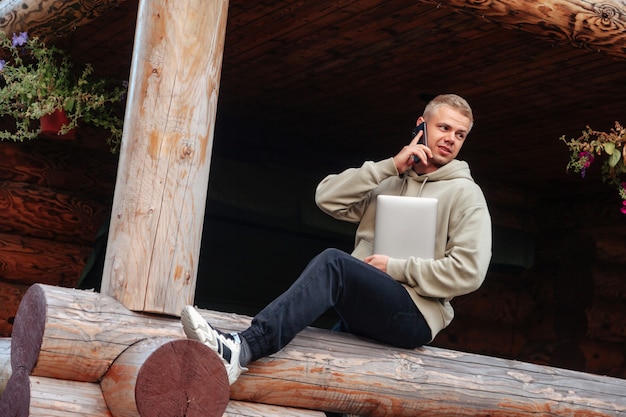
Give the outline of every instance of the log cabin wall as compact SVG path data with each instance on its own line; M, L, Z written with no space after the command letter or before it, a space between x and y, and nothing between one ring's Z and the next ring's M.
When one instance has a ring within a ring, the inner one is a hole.
M578 194L574 191L559 193L544 190L538 193L508 183L482 182L495 225L533 238L534 264L527 268L502 264L494 265L483 287L474 294L455 300L457 319L434 342L439 346L626 378L624 355L626 341L624 300L626 296L624 230L612 225L623 220L613 208L614 202L606 193ZM48 139L24 144L0 143L0 178L3 215L0 221L0 336L10 336L12 319L21 296L27 287L35 282L71 287L75 285L91 253L96 234L108 215L114 185L116 157L85 138L74 145ZM288 285L312 256L325 247L336 246L349 250L352 242L349 228L335 224L325 226L312 204L312 194L317 178L302 179L304 185L274 181L288 177L279 167L252 161L217 158L213 161L203 249L198 281L197 300L202 307L216 306L221 310L251 314ZM229 114L218 115L216 147L241 141L228 124ZM251 169L270 186L263 189L249 190L242 196L232 184L245 179ZM280 136L297 137L303 133L298 130L284 134L285 125L276 132L268 131L255 139L259 144ZM254 264L279 257L282 265L258 269ZM81 37L76 33L70 40L79 43Z
M0 335L9 336L19 300L30 284L37 283L75 287L92 253L96 236L108 217L114 185L117 157L108 150L102 137L98 137L98 133L84 129L76 141L70 142L54 138L41 138L35 141L22 143L0 142L0 203L3 214L0 218Z

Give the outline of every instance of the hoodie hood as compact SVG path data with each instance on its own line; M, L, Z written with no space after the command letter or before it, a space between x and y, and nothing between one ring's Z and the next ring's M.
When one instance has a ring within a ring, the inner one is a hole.
M423 189L427 182L435 182L444 180L465 179L474 182L468 164L464 161L455 159L435 171L427 174L418 174L412 169L405 172L403 176L403 181L400 193L402 196L408 188L408 181L413 181L421 183L419 190L418 196L421 196Z
M431 173L421 175L417 173L412 169L408 170L405 174L405 176L419 182L426 181L435 181L457 179L463 178L474 182L470 172L469 165L464 161L455 159L443 166Z

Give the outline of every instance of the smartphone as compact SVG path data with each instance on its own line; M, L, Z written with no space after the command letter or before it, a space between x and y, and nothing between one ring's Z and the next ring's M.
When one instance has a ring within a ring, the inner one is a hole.
M427 135L426 126L426 122L423 122L416 126L412 129L412 134L411 139L415 138L421 130L423 132L422 136L418 142L416 143L418 144L422 144L426 146L428 146ZM416 156L414 156L414 160L417 164L421 160Z

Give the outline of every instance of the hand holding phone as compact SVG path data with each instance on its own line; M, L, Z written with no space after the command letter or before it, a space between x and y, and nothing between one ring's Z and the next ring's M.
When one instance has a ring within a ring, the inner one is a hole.
M417 144L422 144L426 146L428 146L427 136L426 123L425 121L424 121L412 129L412 139L416 137L420 131L423 132L422 137L418 140ZM419 164L420 160L417 156L415 156L414 154L414 162Z

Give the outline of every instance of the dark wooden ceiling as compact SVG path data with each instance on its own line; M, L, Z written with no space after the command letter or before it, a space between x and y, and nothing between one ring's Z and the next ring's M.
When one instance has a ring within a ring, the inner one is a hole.
M410 0L378 1L265 1L252 3L241 0L230 1L218 110L214 153L257 164L276 163L289 168L302 168L320 175L368 160L393 156L409 138L409 131L425 105L424 99L438 93L455 92L465 97L474 108L476 124L459 157L469 162L478 181L531 190L538 193L551 193L580 182L573 174L565 174L569 151L558 139L562 135L575 136L588 124L599 130L609 129L615 120L626 121L624 112L626 97L626 61L617 56L575 47L570 44L502 26L468 12L434 3ZM128 78L134 33L137 0L128 0L112 11L61 39L79 59L92 62L102 74Z

